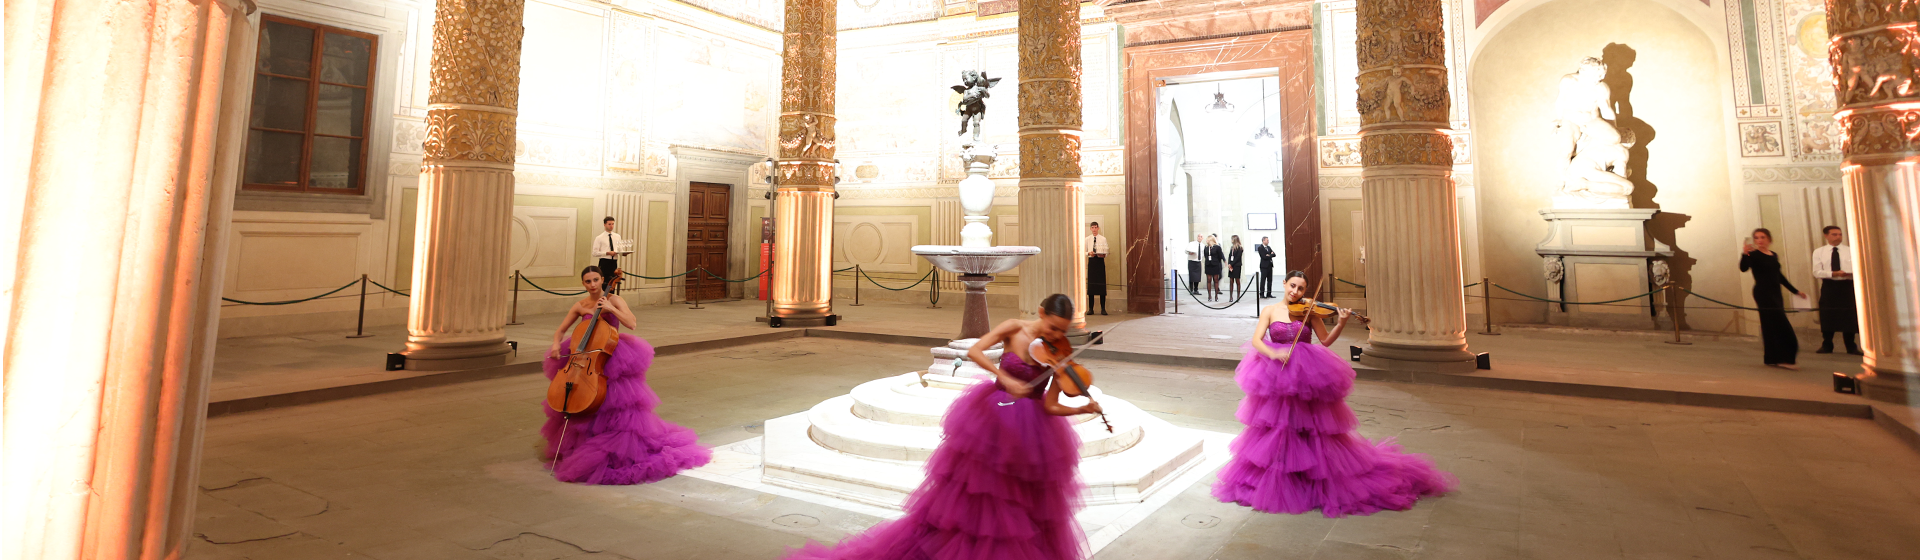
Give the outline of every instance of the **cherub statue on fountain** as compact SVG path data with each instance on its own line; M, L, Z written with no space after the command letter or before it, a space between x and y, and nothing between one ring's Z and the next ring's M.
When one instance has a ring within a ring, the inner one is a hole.
M988 78L984 72L973 70L963 70L961 85L950 86L953 90L962 96L956 107L956 112L961 118L961 127L957 134L964 135L971 129L972 139L967 146L979 143L981 135L980 126L986 110L985 99L989 97L988 89L995 86L1003 78Z

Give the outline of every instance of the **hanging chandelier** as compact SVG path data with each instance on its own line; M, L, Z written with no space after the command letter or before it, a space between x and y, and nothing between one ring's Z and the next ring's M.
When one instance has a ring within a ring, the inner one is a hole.
M1268 116L1266 102L1267 97L1265 91L1265 82L1263 78L1261 81L1261 90L1262 94L1260 100L1262 111L1262 120L1260 129L1254 135L1250 145L1264 140L1269 140L1276 137L1271 133L1267 125L1268 121Z
M1206 111L1212 113L1225 113L1234 111L1234 105L1226 101L1223 93L1220 88L1219 84L1216 84L1216 93L1214 97L1215 102L1205 107Z

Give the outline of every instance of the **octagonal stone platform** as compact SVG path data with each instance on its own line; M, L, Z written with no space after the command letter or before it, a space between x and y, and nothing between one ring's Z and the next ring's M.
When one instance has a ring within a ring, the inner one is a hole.
M969 386L987 381L972 376L986 373L963 358L971 340L957 340L947 347L933 349L938 361L927 373L917 372L869 381L854 388L849 394L823 401L808 411L770 420L765 425L762 479L765 483L893 509L900 509L908 494L923 481L925 461L941 441L940 420L953 401ZM1095 387L1091 388L1114 427L1110 434L1095 415L1069 417L1082 442L1080 479L1086 486L1083 497L1087 506L1141 502L1181 473L1203 461L1203 434L1177 427ZM1078 406L1084 399L1063 398L1063 404Z

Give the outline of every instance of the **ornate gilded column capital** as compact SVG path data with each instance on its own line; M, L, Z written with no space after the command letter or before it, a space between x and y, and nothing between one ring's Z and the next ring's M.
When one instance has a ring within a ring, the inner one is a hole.
M423 158L429 165L451 163L493 164L510 170L514 160L520 60L523 33L524 0L461 0L436 3L429 82L429 108Z
M1451 167L1451 141L1440 131L1449 128L1449 97L1445 59L1444 23L1440 0L1363 0L1356 4L1357 31L1355 48L1359 71L1357 78L1359 96L1356 105L1362 116L1361 154L1365 165L1435 165Z

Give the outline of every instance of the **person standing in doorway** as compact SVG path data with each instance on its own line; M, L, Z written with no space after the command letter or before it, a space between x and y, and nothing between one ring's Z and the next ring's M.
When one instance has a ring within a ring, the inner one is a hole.
M1101 234L1101 226L1097 221L1089 224L1090 235L1086 237L1083 244L1086 250L1087 268L1088 310L1091 311L1094 297L1099 299L1100 315L1108 315L1105 306L1107 298L1107 287L1105 259L1109 248L1107 238Z
M618 259L621 237L613 231L617 222L612 216L608 216L603 219L604 232L595 237L593 244L593 254L598 260L597 268L609 276L619 269ZM612 292L617 293L617 286Z
M1202 271L1202 264L1205 236L1196 234L1195 241L1188 244L1186 251L1187 262L1188 292L1198 298L1198 289Z
M1241 293L1241 279L1244 261L1243 257L1244 248L1238 235L1231 235L1230 240L1231 247L1228 251L1227 264L1227 270L1230 283L1228 293L1230 298L1236 296Z
M1815 277L1821 280L1819 311L1823 342L1817 353L1825 354L1834 351L1833 338L1835 333L1842 334L1848 354L1863 355L1857 344L1858 323L1853 281L1854 270L1849 247L1844 244L1844 231L1837 226L1830 225L1823 228L1823 234L1826 244L1813 251L1812 260Z
M1210 301L1217 301L1220 294L1220 283L1225 257L1224 252L1218 242L1217 235L1210 235L1206 237L1205 260L1204 266L1207 279L1208 296Z
M1751 271L1754 281L1752 293L1758 311L1766 365L1797 371L1797 338L1787 316L1784 299L1779 291L1783 287L1802 299L1806 297L1781 274L1781 266L1778 256L1770 250L1771 232L1765 228L1756 229L1744 246L1740 266L1741 271Z
M1273 269L1276 253L1270 243L1270 238L1263 236L1260 244L1256 245L1255 251L1259 258L1259 290L1261 298L1273 298Z

